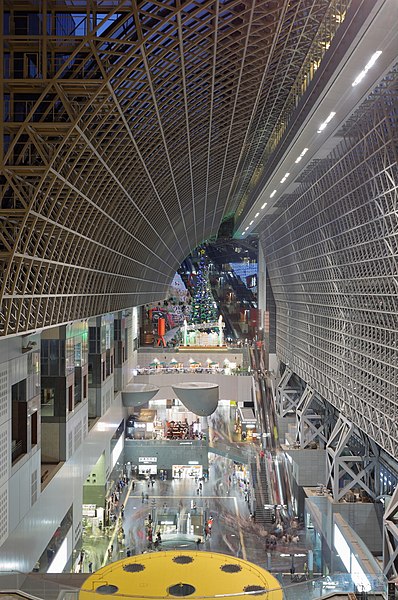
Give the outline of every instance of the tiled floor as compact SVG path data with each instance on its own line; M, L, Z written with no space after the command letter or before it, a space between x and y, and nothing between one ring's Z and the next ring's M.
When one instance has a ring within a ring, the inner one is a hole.
M202 551L216 551L241 557L277 573L289 573L292 558L280 555L292 553L303 555L295 558L296 573L303 571L304 564L307 560L305 542L288 546L278 543L276 548L267 554L265 550L265 541L266 531L251 520L249 509L237 481L233 476L234 468L233 461L211 453L211 462L209 480L203 484L202 494L197 495L197 483L193 480L156 481L153 488L148 489L145 481L136 482L134 493L130 482L124 501L125 507L124 518L119 520L118 527L104 534L85 536L84 545L85 556L83 569L87 572L89 562L93 563L94 570L110 561L125 557L128 550L134 555L149 550L145 527L149 513L163 513L162 520L173 520L177 515L178 527L174 533L162 534L162 549L196 547L197 535L190 528L187 532L186 525L204 517L214 517L210 538L200 544ZM122 526L125 537L123 542L116 532ZM148 502L142 502L142 492L149 494Z

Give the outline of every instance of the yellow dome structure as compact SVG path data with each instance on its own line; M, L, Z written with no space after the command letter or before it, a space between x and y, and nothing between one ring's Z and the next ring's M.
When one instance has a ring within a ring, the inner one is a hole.
M79 600L92 600L99 595L114 596L119 600L131 598L146 600L153 598L188 598L192 600L199 597L214 598L218 595L233 595L233 600L246 600L252 596L260 596L264 600L282 600L283 594L279 582L267 571L247 561L219 553L198 551L163 551L154 553L143 554L121 560L110 564L93 573L85 582L79 594Z

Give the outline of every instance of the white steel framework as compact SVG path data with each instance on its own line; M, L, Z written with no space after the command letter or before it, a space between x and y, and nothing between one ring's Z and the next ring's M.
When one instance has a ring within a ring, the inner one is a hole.
M300 176L295 192L282 196L273 215L264 220L261 238L277 309L277 355L302 379L391 455L398 459L398 212L397 208L398 190L398 73L395 67L352 116L341 130L335 148L324 158L312 161Z

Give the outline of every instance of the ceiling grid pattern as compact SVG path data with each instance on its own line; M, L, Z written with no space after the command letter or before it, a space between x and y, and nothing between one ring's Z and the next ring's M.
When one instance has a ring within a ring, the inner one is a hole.
M234 212L239 198L234 195L242 171L241 165L250 148L257 145L265 113L273 125L301 68L301 58L293 60L291 49L299 46L307 53L326 17L338 0L298 0L294 2L271 0L175 0L153 1L107 0L99 2L6 0L2 4L4 61L1 170L0 245L1 302L0 335L10 335L139 304L163 297L180 262L202 241L216 234L224 215ZM283 72L283 79L275 79L275 68Z
M301 184L294 193L282 196L275 214L264 221L261 238L277 309L277 353L290 368L396 459L398 444L398 217L397 207L398 193L398 68L394 68L339 132L340 142L328 156L309 165L301 179Z

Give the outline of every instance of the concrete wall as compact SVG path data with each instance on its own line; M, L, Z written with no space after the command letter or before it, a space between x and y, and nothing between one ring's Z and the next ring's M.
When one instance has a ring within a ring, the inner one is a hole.
M374 503L363 503L359 502L353 503L339 502L335 502L330 495L320 496L316 496L313 490L305 489L305 491L308 497L306 501L306 508L313 516L314 523L318 529L322 529L325 538L330 548L332 548L333 540L333 523L334 515L339 514L357 534L367 546L371 552L378 554L382 554L382 533L377 516Z
M315 449L297 449L289 447L283 447L283 448L287 455L291 457L292 461L292 473L298 485L305 487L314 487L318 484L326 484L326 450Z
M292 429L296 428L296 419L295 415L282 417L277 414L277 424L280 442L283 444L285 443L287 433L292 431Z

